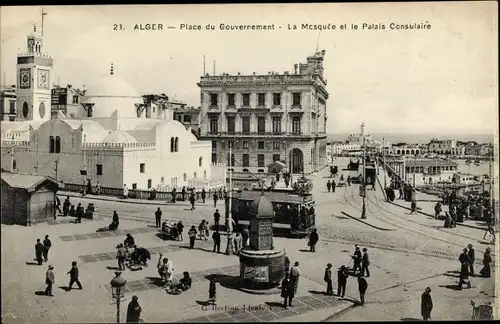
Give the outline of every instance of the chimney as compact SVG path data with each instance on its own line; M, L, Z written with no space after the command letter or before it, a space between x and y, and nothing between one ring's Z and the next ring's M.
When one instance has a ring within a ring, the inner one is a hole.
M298 64L294 64L294 74L297 74Z

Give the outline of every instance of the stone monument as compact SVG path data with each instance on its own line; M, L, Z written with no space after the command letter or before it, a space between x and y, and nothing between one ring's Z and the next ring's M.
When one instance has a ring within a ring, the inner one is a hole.
M281 282L285 275L285 253L284 249L275 251L273 243L273 225L274 211L272 203L269 198L263 193L250 204L248 211L250 218L250 246L243 249L240 253L240 282L244 288L259 290L267 290L277 287Z

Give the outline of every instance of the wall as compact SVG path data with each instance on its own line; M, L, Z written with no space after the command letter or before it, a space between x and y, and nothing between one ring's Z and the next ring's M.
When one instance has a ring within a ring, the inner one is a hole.
M0 180L1 184L1 220L2 224L14 224L27 225L28 206L28 202L29 196L27 192L23 190L16 190L7 185L3 180Z

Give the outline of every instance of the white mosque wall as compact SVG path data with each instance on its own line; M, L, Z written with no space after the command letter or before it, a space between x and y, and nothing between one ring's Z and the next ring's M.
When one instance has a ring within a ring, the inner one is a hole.
M93 185L100 183L102 187L122 188L124 183L124 159L123 146L117 147L113 147L99 143L85 143L83 150L85 154L85 165L87 172L85 179L90 179ZM100 175L97 173L98 165L102 165L102 174Z
M113 113L117 110L119 111L119 117L122 118L132 117L137 118L137 111L135 107L135 103L143 103L142 97L131 97L107 96L105 97L93 96L91 97L85 97L83 100L84 103L93 103L94 105L92 108L92 117L95 118L111 117ZM85 117L86 115L80 116Z

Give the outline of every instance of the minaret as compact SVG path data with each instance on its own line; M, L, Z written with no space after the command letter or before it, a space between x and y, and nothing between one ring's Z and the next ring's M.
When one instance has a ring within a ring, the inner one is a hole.
M361 125L361 134L363 138L365 134L365 124L364 121Z
M36 24L34 27L33 32L27 36L27 45L26 52L18 54L17 63L17 121L45 121L51 119L51 95L52 77L53 59L48 55L43 53L43 39L37 32Z

